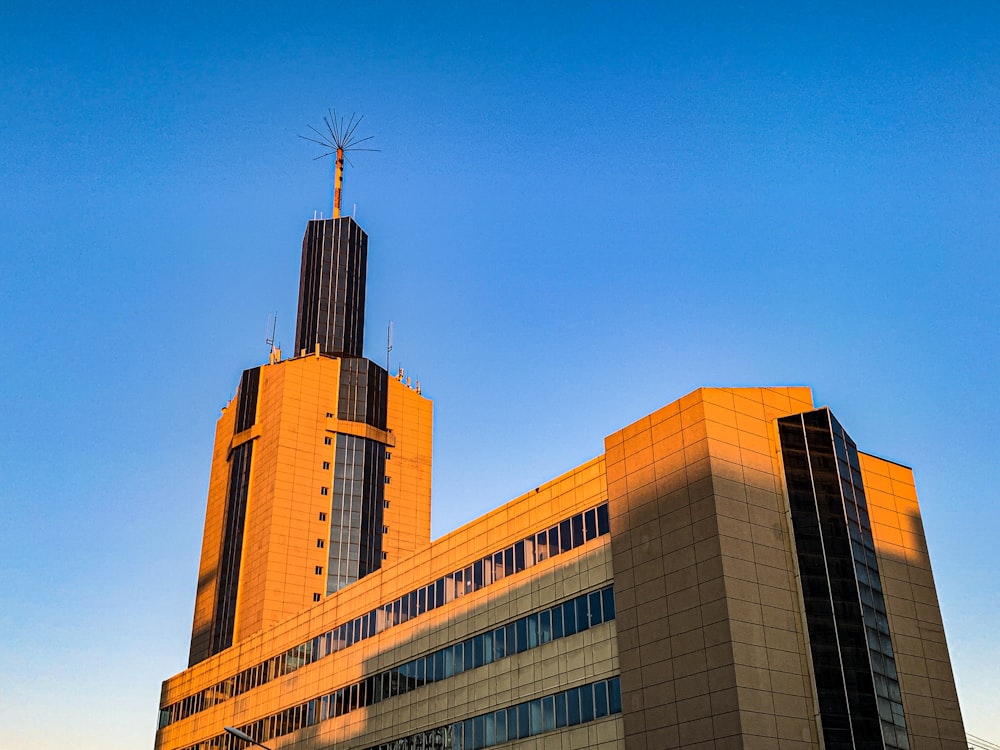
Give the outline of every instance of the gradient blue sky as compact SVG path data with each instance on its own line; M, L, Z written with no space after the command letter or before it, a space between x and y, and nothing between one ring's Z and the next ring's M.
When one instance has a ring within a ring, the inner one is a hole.
M4 746L114 750L152 745L160 681L185 667L214 423L244 368L264 361L266 316L278 311L278 340L292 345L301 235L314 211L329 211L330 167L300 135L332 106L361 113L380 153L358 155L346 177L345 204L370 234L367 354L382 362L386 323L395 320L394 362L419 379L436 408L433 530L435 537L601 452L604 436L701 385L808 384L865 450L914 466L967 729L998 741L1000 511L997 495L1000 241L1000 7L995 3L458 3L420 8L388 3L315 5L7 1L0 19L0 330L11 347L0 377L4 424L0 438L0 719Z

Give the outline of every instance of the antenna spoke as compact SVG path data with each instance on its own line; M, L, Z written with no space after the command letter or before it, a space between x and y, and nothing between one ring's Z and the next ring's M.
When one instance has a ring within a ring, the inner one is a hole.
M334 154L338 154L334 184L334 197L333 218L340 217L341 191L343 180L343 163L339 158L342 154L348 165L354 167L353 162L343 154L348 151L375 152L380 150L361 146L375 136L356 137L356 133L365 116L353 112L348 119L343 115L338 116L337 111L328 107L328 115L323 117L323 122L326 127L327 134L310 125L308 127L316 137L302 135L298 137L321 146L326 150L319 156L313 158L317 160Z

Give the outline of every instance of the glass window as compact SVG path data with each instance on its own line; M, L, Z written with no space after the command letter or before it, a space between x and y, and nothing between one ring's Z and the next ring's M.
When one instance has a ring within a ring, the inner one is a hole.
M574 601L569 601L562 606L564 622L563 632L566 637L577 633L576 612L576 607Z
M483 651L484 654L483 663L488 664L492 662L494 657L493 638L493 632L490 631L485 633L481 636L484 644Z
M506 710L501 710L494 713L496 742L499 744L507 741L508 737L507 724L507 714Z
M473 719L473 747L477 750L485 746L485 716L478 716Z
M560 550L559 537L559 526L554 526L548 530L548 555L551 557L559 554Z
M480 560L473 564L473 590L478 590L483 587L484 583L483 560Z
M505 577L514 574L514 552L513 547L508 547L504 552L504 569Z
M569 551L572 547L572 542L570 525L570 520L564 520L559 525L559 539L560 551L563 552Z
M493 632L494 654L495 659L502 659L507 655L506 646L506 630L503 628L498 628Z
M495 580L500 580L505 576L504 555L502 551L494 554L493 559L493 568Z
M597 528L596 509L592 509L584 512L584 532L585 540L589 541L597 536Z
M587 685L579 687L581 710L581 722L586 722L593 721L595 716L593 689L591 685Z
M516 707L511 707L506 710L507 718L507 728L508 740L513 740L518 738L518 732L517 711Z
M548 551L547 531L542 531L537 534L536 539L536 553L537 561L540 562L548 558L549 550Z
M531 724L529 704L523 703L517 706L517 718L518 738L524 738L530 736L530 730Z
M590 624L588 610L588 595L576 598L575 603L577 627L578 633L590 628Z
M523 540L514 544L514 572L520 572L524 570L526 566L525 563L525 546Z
M597 513L598 533L602 535L610 533L609 512L609 507L607 503L600 505L597 509Z
M472 639L473 663L474 668L484 665L484 639L483 635L478 635Z
M567 718L566 695L563 691L554 696L555 698L555 724L557 728L561 728L567 726Z
M539 734L543 731L542 708L542 703L541 699L535 699L528 704L529 710L529 735L535 735Z
M608 587L602 591L603 609L603 620L607 621L615 619L616 613L614 598L614 592L612 587Z
M540 643L546 643L552 640L552 627L551 610L545 610L539 613Z
M526 620L522 618L514 622L516 634L516 643L514 653L520 653L528 649L527 626Z
M552 731L555 727L555 716L554 699L552 695L541 699L542 705L542 731Z
M484 716L484 726L485 730L484 739L484 747L489 747L496 744L495 719L495 713L489 713Z
M601 604L602 597L600 591L595 591L588 595L588 608L589 622L591 626L596 626L602 622L602 618L601 613L602 609Z
M474 662L473 655L474 649L470 643L466 642L464 650L464 670L468 671L474 667Z
M539 646L538 625L538 616L533 614L525 618L526 622L527 638L527 648L533 648Z
M571 518L572 538L572 546L575 548L582 545L584 542L583 523L583 518L582 514L577 514Z
M614 677L607 681L610 713L620 713L622 709L620 686L620 681L618 677Z
M551 612L552 616L552 638L556 639L564 637L563 609L561 605L552 608Z
M567 691L567 707L568 725L572 726L580 723L581 721L579 688L575 688Z
M595 718L600 718L609 714L608 705L607 684L604 680L594 685L594 700Z

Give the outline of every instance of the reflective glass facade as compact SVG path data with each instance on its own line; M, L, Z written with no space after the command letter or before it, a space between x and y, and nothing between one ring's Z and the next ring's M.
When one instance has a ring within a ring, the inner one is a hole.
M856 445L827 408L778 419L783 463L824 739L829 750L862 748L908 750L909 745L891 639Z
M337 434L336 439L336 454L333 469L332 499L330 514L329 556L326 593L330 594L366 575L380 566L382 556L383 500L385 469L385 450L382 444L373 440L351 435Z

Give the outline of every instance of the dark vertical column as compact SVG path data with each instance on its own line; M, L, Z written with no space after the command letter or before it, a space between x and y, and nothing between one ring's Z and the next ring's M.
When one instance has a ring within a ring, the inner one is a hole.
M318 344L321 353L331 355L361 356L363 347L367 246L367 235L350 216L336 219L309 221L303 241L295 352L306 350L312 354Z
M843 747L908 750L908 745L881 586L855 444L828 410L822 409L778 420L783 461L825 740L828 748Z
M230 466L226 512L213 621L210 654L214 654L232 645L235 622L235 610L239 585L240 569L253 446L253 441L247 441L233 450L229 458ZM239 392L235 430L236 434L252 427L255 422L261 368L253 368L243 372Z

